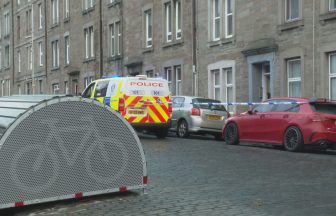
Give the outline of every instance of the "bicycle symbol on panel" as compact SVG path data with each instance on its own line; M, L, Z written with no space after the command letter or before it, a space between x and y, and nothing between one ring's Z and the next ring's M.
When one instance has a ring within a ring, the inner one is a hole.
M84 151L84 163L87 174L96 181L103 184L107 184L117 179L119 179L124 172L128 163L128 158L127 151L124 145L121 144L117 138L111 139L112 138L102 137L99 135L98 128L93 118L94 117L82 117L81 121L85 124L87 129L83 129L84 127L73 126L64 128L57 127L58 120L54 119L48 120L43 120L41 123L49 127L50 131L45 141L44 145L26 145L17 152L12 160L10 171L11 177L15 184L23 191L31 193L40 193L51 187L59 177L60 165L60 159L65 159L66 165L69 167L73 167L80 156ZM115 164L115 160L109 155L107 149L116 148L112 150L119 153L118 156L121 157L117 168L114 167L114 172L104 176L97 173L92 164L94 158L96 161L98 157L92 158L96 152L100 156L100 160L107 164L112 161ZM72 143L77 145L72 155L69 152L66 147L66 143L62 138L62 134L69 132L85 132L79 143ZM44 173L38 178L44 180L43 184L38 184L35 182L24 182L26 179L21 180L22 175L35 175L42 171L42 166L50 167L49 172L52 174L46 177ZM20 170L19 163L24 160L21 160L33 155L34 160L28 161L30 163L25 165L32 168L28 170ZM53 147L58 148L61 155L58 156ZM94 142L89 143L90 139ZM56 141L58 145L54 145ZM30 171L33 173L28 173Z

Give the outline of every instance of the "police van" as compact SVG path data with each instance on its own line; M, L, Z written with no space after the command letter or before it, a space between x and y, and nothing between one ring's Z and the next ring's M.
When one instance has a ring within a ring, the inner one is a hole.
M122 77L108 78L96 80L89 84L82 94L82 97L94 99L109 106L120 113L136 130L144 130L155 133L158 138L165 138L170 127L172 110L172 106L170 92L167 80L159 78L149 78L144 75L139 75L135 77Z

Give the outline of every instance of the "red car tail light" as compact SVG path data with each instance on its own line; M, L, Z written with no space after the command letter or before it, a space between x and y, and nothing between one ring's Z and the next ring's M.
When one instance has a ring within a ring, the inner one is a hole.
M192 108L191 113L192 116L200 116L200 109L198 108Z
M125 110L125 102L124 98L119 98L119 104L118 111L120 112L124 112Z

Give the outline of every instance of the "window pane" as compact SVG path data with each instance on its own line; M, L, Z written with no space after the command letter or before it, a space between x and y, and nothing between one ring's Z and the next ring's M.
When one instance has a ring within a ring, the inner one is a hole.
M233 83L232 80L232 70L231 69L227 69L226 71L227 77L227 84L232 84Z
M336 54L332 54L331 56L330 54L330 74L336 74Z
M231 15L227 17L227 35L232 35L233 33L233 16Z
M181 2L179 1L177 1L177 29L181 29Z
M219 17L220 15L219 4L219 0L214 0L214 17Z
M299 60L295 60L293 61L289 61L288 64L289 74L289 78L297 78L301 77L301 61Z
M220 36L220 19L216 19L215 22L215 32L214 30L215 36L214 34L215 38L219 38Z
M215 70L213 71L214 75L214 84L216 85L220 85L220 75L219 70Z
M215 92L214 99L219 100L220 100L220 88L215 88L215 91L214 94Z
M329 0L329 10L336 10L336 0Z
M287 19L290 20L299 18L299 0L287 0Z
M227 12L228 14L232 13L233 10L232 5L232 0L227 0Z
M335 78L331 78L330 83L330 97L331 97L330 99L332 100L336 100L336 76Z
M289 96L292 97L301 97L301 82L299 81L297 82L289 82Z
M231 87L227 87L227 101L225 102L233 102L233 88ZM228 109L226 109L230 112L233 112L233 106L228 106Z

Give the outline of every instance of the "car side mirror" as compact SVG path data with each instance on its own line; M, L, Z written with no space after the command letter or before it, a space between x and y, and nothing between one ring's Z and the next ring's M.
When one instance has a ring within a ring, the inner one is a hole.
M251 109L246 112L250 115L252 115L256 113L256 111L254 111Z

